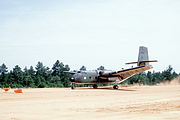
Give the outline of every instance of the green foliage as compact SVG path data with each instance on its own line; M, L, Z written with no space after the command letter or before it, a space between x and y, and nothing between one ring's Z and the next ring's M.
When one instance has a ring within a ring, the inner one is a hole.
M9 71L6 70L8 69L4 63L0 66L0 74L1 74L5 73L4 74Z
M152 74L149 70L147 73L143 73L137 74L133 76L123 83L126 84L137 84L135 83L142 84L152 85L167 81L169 81L173 79L179 75L174 71L172 70L174 69L170 66L168 66L168 68L162 72L153 72Z
M60 63L58 59L54 65L53 64L52 70L52 74L53 76L60 75L61 69L63 67L63 63Z
M2 88L6 87L17 88L24 88L22 87L31 88L35 88L56 87L68 87L70 86L70 82L69 79L70 75L66 73L63 72L65 71L69 71L70 69L68 65L64 65L61 61L60 63L58 59L54 65L53 66L51 71L48 67L44 66L42 62L38 62L35 68L35 70L31 65L29 69L26 66L22 72L21 68L17 65L8 73L7 68L5 64L2 64L0 67L0 87Z
M105 70L105 67L103 66L99 66L101 67L97 68L97 70Z
M80 70L85 71L86 71L86 67L84 66L83 65L80 69Z
M174 71L173 73L173 68L169 65L167 69L168 70L166 70L162 72L162 77L163 75L164 80L168 80L169 81L173 79L173 78L177 76L177 75Z
M69 71L70 69L68 65L64 65L63 63L58 60L57 60L51 69L45 66L44 66L42 62L38 62L35 68L35 70L31 65L29 69L26 67L22 70L17 64L9 73L5 64L0 65L0 87L2 88L6 87L17 88L24 88L22 87L29 88L36 88L55 87L70 87L70 83L69 79L71 76L70 74L63 72L65 71ZM161 72L150 72L137 74L125 81L124 84L144 84L153 85L162 82L171 80L179 75L180 75L175 72L171 66L167 66L169 67L165 70ZM104 70L104 66L99 66L101 67L97 68L99 70ZM80 70L86 70L86 66L82 66ZM85 85L76 85L79 86L87 86Z

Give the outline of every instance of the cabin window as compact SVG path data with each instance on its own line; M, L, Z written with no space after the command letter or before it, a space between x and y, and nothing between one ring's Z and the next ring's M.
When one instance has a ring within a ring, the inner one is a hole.
M88 78L91 79L91 76Z

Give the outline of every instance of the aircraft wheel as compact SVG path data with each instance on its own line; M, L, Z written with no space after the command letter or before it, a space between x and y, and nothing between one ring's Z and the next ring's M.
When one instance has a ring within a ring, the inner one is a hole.
M114 89L118 89L120 87L118 85L114 85L113 88Z
M72 84L71 87L71 89L75 89L75 84Z
M97 89L98 87L95 83L93 86L94 89Z

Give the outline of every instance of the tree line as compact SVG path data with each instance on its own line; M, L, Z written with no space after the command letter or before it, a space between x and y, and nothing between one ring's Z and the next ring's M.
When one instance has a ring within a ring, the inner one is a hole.
M70 82L69 79L70 75L66 73L63 72L65 71L69 71L70 69L68 65L64 65L63 63L58 60L57 60L51 69L48 67L44 66L42 62L38 62L35 68L32 66L30 66L29 70L26 66L23 70L17 65L11 70L8 73L7 69L8 69L5 64L2 64L0 67L0 87L2 88L6 87L17 88L28 88L28 87L32 88L36 88L55 87L68 87L70 86Z
M153 71L153 72L148 71L147 73L143 72L144 73L137 74L133 76L123 83L126 84L135 84L139 83L137 84L150 85L154 85L164 82L170 81L177 77L179 75L180 75L180 74L178 74L174 71L171 65L169 65L166 70L165 70L161 72L157 72Z
M13 88L34 88L63 87L70 87L70 82L69 78L72 76L70 74L63 72L65 71L69 71L70 69L69 65L64 65L63 63L58 60L52 65L54 66L50 69L49 67L44 66L42 62L38 62L34 69L33 65L32 67L31 65L30 68L25 67L23 70L17 65L11 70L9 72L7 66L3 63L0 67L0 88L10 87ZM171 66L167 66L169 67L165 70L161 72L152 72L148 71L147 73L143 73L137 74L134 76L122 83L124 84L135 84L135 83L152 85L167 81L169 81L178 76L178 75L173 69ZM104 66L100 66L97 70L105 70ZM79 70L86 70L86 66L82 66Z

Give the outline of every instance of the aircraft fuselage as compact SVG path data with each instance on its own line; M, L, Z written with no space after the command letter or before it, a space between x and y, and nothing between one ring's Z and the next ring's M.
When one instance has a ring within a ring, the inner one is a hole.
M113 72L111 71L102 71L94 70L92 71L79 71L70 78L70 80L72 83L79 84L114 84L118 82L118 78L115 77L111 78L106 78L102 79L98 76L103 73L103 74L107 74Z

